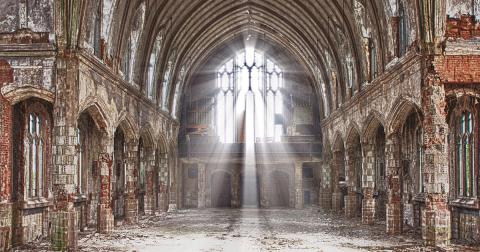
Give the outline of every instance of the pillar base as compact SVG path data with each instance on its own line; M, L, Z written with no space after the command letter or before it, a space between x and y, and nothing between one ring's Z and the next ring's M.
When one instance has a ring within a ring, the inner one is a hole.
M98 216L98 232L100 233L107 234L112 232L114 228L114 216L111 208L104 205L99 205Z
M332 208L332 193L328 192L320 192L319 195L319 203L321 208L324 209L328 210Z
M425 210L422 213L422 237L426 246L446 246L450 245L451 233L451 225L450 227L451 214L446 203L446 199L444 199L439 195L432 195L427 197Z
M375 200L371 197L367 198L365 197L362 201L362 223L369 225L373 225L374 224L375 210Z
M154 203L153 194L146 194L145 197L145 215L154 215L154 207L155 209Z
M399 202L393 202L395 203L390 203L386 204L386 230L387 234L392 235L396 235L402 233L402 229L401 208L401 203Z
M51 236L52 248L55 251L76 251L78 246L78 231L76 223L77 217L77 211L73 210L61 211L52 212L51 216L52 230Z
M168 212L170 213L172 212L176 212L177 210L177 204L169 204L168 209L167 213Z
M351 193L346 196L345 197L345 216L349 218L352 218L356 216L357 202L357 197L355 194L351 194Z
M3 203L1 204L0 205L0 251L9 251L12 245L11 243L12 237L12 204L10 203Z
M125 222L128 224L134 224L138 222L138 203L136 198L134 194L132 193L127 195L125 199Z
M332 209L333 211L337 211L341 210L342 193L338 192L334 192L333 194L332 192Z

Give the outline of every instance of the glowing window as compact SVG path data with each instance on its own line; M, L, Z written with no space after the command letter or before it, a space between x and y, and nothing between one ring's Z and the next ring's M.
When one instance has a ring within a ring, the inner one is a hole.
M282 95L283 81L283 72L280 67L265 55L251 48L247 48L220 66L217 72L217 86L218 92L216 96L216 129L221 142L225 143L244 142L245 131L246 127L252 127L254 130L254 135L252 141L261 142L279 142L284 132L283 117L283 99ZM253 122L248 125L244 125L247 117L247 113L253 113ZM246 111L247 103L254 103L249 105L252 111ZM247 99L247 95L252 97Z

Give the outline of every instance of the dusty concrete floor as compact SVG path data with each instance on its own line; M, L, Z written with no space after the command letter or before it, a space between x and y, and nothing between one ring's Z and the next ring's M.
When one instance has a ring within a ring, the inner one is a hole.
M80 251L220 251L370 251L438 251L438 249L421 247L421 241L419 235L408 233L400 236L392 237L386 235L384 223L371 226L362 225L360 219L347 219L341 216L330 213L321 212L316 209L296 210L270 210L244 209L240 210L226 209L209 209L207 210L183 210L173 213L141 218L138 225L117 227L112 235L103 235L91 232L83 232L79 241ZM42 246L38 243L24 249L31 250L40 250ZM452 251L467 251L467 248L459 246L448 249Z

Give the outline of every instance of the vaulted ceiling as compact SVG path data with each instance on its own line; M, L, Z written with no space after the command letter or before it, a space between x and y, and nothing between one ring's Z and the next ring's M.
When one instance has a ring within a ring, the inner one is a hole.
M346 99L349 93L342 88L338 91L332 90L333 81L344 87L346 82L345 65L347 60L351 60L354 70L355 84L358 90L367 77L367 52L364 38L370 38L376 44L378 65L380 73L392 57L392 35L388 33L391 15L395 15L396 1L358 0L201 0L179 1L175 0L109 0L114 8L109 43L112 58L121 63L126 42L132 28L133 20L139 6L145 5L145 14L143 28L138 44L137 56L139 60L135 67L135 79L137 83L143 83L146 75L146 66L158 33L163 33L163 44L160 57L162 66L158 68L160 77L165 70L166 63L175 52L174 79L178 77L179 70L183 67L186 71L185 81L188 85L189 78L214 51L248 32L288 51L300 63L316 89L323 110L331 110L333 92L341 92L342 101ZM409 3L408 15L412 17L410 22L415 24L415 3ZM337 78L332 79L332 71Z

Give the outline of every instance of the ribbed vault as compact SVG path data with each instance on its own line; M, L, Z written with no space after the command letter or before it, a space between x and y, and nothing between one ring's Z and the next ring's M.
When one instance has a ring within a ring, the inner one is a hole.
M355 90L361 89L361 85L367 78L367 58L364 39L367 35L375 42L378 55L378 72L383 71L389 49L388 36L379 33L380 27L386 27L388 13L383 1L367 0L335 0L329 1L317 0L295 1L253 0L170 1L166 0L146 1L116 1L113 29L109 41L117 41L121 43L111 43L113 58L121 62L126 42L130 32L132 20L137 9L142 3L146 4L145 22L138 46L137 58L142 59L135 62L135 82L142 84L146 78L146 66L158 33L164 33L163 49L159 58L162 65L158 68L157 76L162 77L168 61L174 53L173 85L178 85L177 79L181 68L185 68L186 76L182 81L188 84L189 78L214 51L240 36L252 35L284 48L300 63L314 84L320 103L327 109L334 107L335 99L343 101L352 95L346 89L345 56L351 57L353 63ZM359 25L359 15L366 20L363 26ZM171 87L169 97L171 102L175 88ZM163 83L158 80L158 86Z

